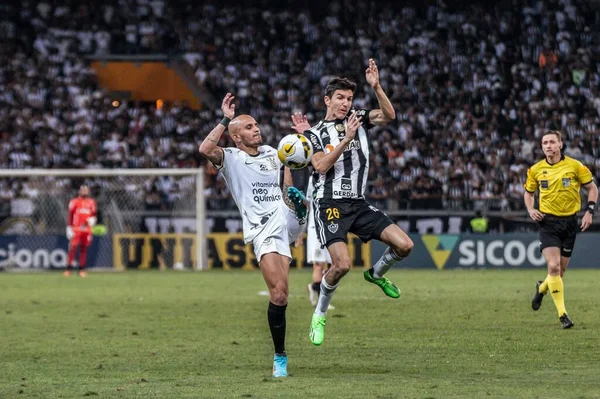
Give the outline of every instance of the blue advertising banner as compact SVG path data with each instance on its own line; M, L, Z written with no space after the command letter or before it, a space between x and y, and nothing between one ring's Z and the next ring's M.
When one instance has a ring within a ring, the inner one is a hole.
M61 269L66 267L67 261L68 240L65 236L59 235L9 235L0 237L0 269ZM99 267L112 267L112 243L110 237L94 237L91 245L88 249L86 266L90 268ZM74 260L79 260L79 253L77 252Z
M436 268L440 270L446 269L469 268L545 268L545 261L539 249L538 235L531 233L515 233L513 234L485 235L468 234L410 235L415 245L410 256L395 266L403 268ZM583 233L578 236L569 268L593 268L600 267L600 233ZM378 241L372 241L371 251L373 263L377 261L385 249L386 245Z

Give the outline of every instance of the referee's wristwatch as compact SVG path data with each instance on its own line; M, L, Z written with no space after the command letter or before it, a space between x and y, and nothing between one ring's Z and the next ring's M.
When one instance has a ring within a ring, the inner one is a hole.
M592 201L589 201L587 205L586 212L588 212L592 215L594 215L595 207L596 203Z

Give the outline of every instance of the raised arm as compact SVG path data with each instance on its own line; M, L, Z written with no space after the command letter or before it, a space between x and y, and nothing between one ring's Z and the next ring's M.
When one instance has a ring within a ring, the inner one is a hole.
M369 114L369 120L372 125L380 125L387 124L395 119L396 117L395 111L389 99L383 90L379 82L379 74L377 66L372 57L369 61L369 65L365 72L367 81L373 90L377 99L380 108L378 109L371 110Z
M214 166L218 168L222 167L223 155L223 149L218 144L220 139L228 124L235 115L235 106L232 102L235 97L231 93L227 93L223 100L221 108L225 117L222 120L207 136L200 145L199 150L200 154L209 160Z

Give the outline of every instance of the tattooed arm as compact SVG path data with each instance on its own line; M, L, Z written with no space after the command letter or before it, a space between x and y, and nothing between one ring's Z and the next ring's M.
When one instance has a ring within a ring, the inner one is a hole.
M228 93L223 100L221 108L225 117L208 135L201 144L199 148L200 154L206 158L217 168L223 167L223 149L218 144L223 132L225 131L230 120L234 118L235 112L235 104L232 103L234 96Z
M283 199L286 204L290 209L294 209L294 206L287 194L287 190L288 188L293 186L293 181L290 169L286 167L284 167L284 172L283 185L282 189Z

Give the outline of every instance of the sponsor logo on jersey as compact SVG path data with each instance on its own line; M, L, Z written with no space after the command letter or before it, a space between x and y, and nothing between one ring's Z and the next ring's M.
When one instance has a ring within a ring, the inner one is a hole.
M259 204L263 202L270 202L281 201L283 197L279 194L274 194L276 195L255 195L253 198L254 201Z
M317 136L316 135L312 135L310 136L311 138L311 142L316 146L320 146L319 140Z
M338 196L348 198L357 198L358 196L358 195L352 192L346 191L342 191L334 190L333 193L334 196Z
M351 190L352 188L352 186L351 179L343 178L341 180L341 189L344 190Z
M265 160L269 162L268 164L262 163L261 163L259 167L261 172L262 170L263 172L277 169L277 165L275 161L274 157L269 157L265 159Z
M350 142L344 151L344 152L361 149L361 146L360 141L356 140L354 140Z

